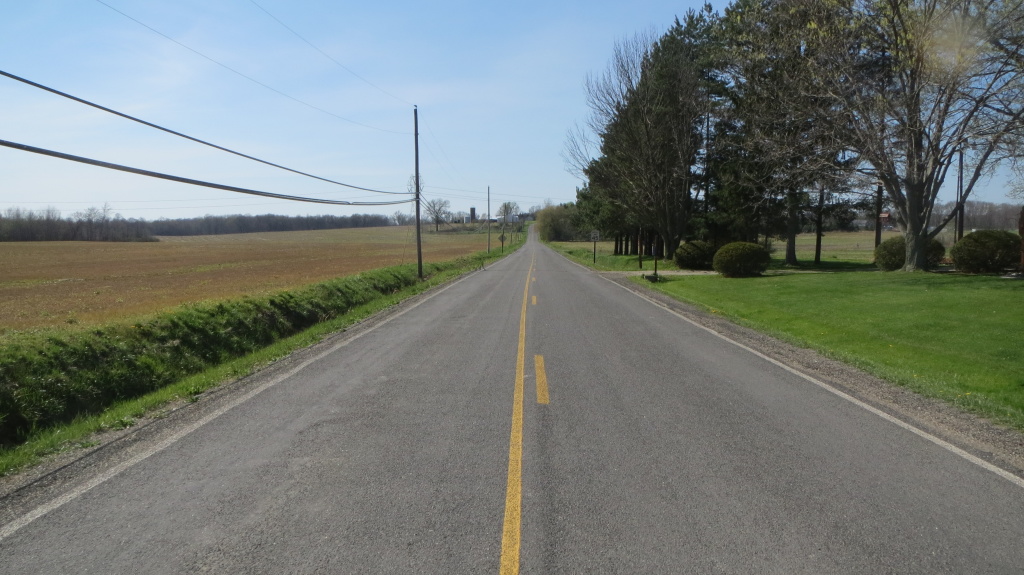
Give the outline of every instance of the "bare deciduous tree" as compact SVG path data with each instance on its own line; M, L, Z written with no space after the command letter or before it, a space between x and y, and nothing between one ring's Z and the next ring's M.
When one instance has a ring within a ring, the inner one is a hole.
M842 112L842 121L836 124L848 146L861 158L861 172L884 185L906 238L907 252L905 271L925 268L928 242L955 216L955 210L940 215L936 227L927 225L936 207L936 199L959 152L965 152L965 180L961 203L969 198L977 183L1001 161L1014 158L1024 137L1024 6L1017 0L847 0L833 3L814 0L777 0L779 14L800 12L807 16L808 25L793 27L793 40L807 45L814 93L827 108Z
M498 217L502 220L503 223L507 223L520 213L520 206L515 202L508 201L501 204L497 212Z
M448 222L449 214L450 202L444 199L436 198L426 201L423 205L428 217L435 225L435 231L438 231L440 224Z

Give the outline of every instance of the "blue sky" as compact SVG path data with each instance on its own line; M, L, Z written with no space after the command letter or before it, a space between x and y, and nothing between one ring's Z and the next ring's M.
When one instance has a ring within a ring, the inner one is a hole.
M421 172L427 197L449 199L453 210L486 209L486 188L491 185L493 210L501 201L516 201L523 207L574 200L577 180L565 171L561 153L567 129L587 115L582 84L587 74L604 68L615 40L648 29L662 31L696 2L521 1L517 2L353 2L250 0L103 0L110 6L218 62L330 115L269 90L163 37L96 0L37 0L7 3L0 25L0 69L201 139L320 176L374 189L405 192L413 169L413 103L420 107ZM0 78L0 139L186 177L272 192L357 201L395 199L325 184L241 159L128 121L5 78ZM285 202L160 181L0 147L0 209L57 207L64 215L106 203L123 216L151 219L238 213L391 213L409 206L339 207ZM330 60L269 16L267 11L339 63Z
M0 26L0 69L204 140L320 176L368 188L405 192L413 169L412 104L420 107L421 170L427 198L448 198L454 210L486 210L486 186L492 187L492 209L505 200L523 206L573 201L578 180L565 171L561 154L567 129L587 116L583 79L605 67L615 41L644 30L667 30L674 18L700 3L675 1L357 2L246 0L35 0L7 3ZM212 150L0 77L0 139L160 172L270 192L355 201L394 199L321 183ZM239 213L329 214L410 212L409 206L339 207L292 203L170 183L0 147L0 210L13 206L37 209L54 206L65 215L105 203L122 216L151 219ZM252 79L247 79L142 26L114 9ZM1006 201L1000 186L987 186L975 199ZM267 11L339 63L333 62L269 16Z

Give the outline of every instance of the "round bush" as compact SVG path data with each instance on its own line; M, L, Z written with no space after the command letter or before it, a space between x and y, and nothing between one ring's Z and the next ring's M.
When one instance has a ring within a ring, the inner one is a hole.
M874 252L876 265L883 271L894 271L903 268L906 262L906 241L904 236L897 236L881 242ZM927 255L927 267L933 268L939 265L945 255L945 248L942 243L933 238L929 243Z
M875 264L883 271L894 271L902 268L905 264L906 252L905 237L900 236L890 238L882 242L874 250Z
M715 253L715 247L711 243L703 241L693 241L681 244L675 252L674 257L677 266L682 269L701 270L709 270L713 269L713 260Z
M724 246L717 251L713 258L713 269L726 277L745 277L758 276L766 270L771 259L768 251L763 247L757 244L745 242L734 242Z
M1002 230L980 230L967 235L955 244L949 252L957 270L967 273L998 273L1020 262L1021 237L1011 232Z

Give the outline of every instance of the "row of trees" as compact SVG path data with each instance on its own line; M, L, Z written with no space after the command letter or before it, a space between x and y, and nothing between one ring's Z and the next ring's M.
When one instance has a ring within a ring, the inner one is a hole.
M1015 229L1019 218L1021 209L1019 205L978 201L966 201L964 205L964 226L968 231L972 229L1001 230L1010 230ZM945 202L939 204L934 211L933 220L929 223L936 228L941 222L938 215L948 213L956 208L956 202Z
M103 208L90 208L84 211L77 212L66 218L62 217L59 211L52 207L36 211L17 208L10 208L0 215L0 241L154 241L147 222L135 219L125 219L119 214L112 214L108 206Z
M734 0L721 15L709 8L690 12L659 38L644 34L616 44L607 70L586 80L586 95L591 113L585 125L570 132L565 154L569 169L586 180L577 195L576 210L584 224L612 235L640 235L640 229L654 231L668 254L687 238L721 242L775 237L787 238L787 261L795 264L795 237L810 220L821 231L827 219L842 220L855 210L881 211L880 198L892 212L906 238L906 270L927 267L927 244L956 216L980 181L1000 162L1016 163L1024 134L1024 6L1013 0ZM962 200L951 205L936 202L941 188L955 177L961 156L964 164Z
M238 215L156 220L126 219L112 211L108 206L73 213L70 217L63 217L54 207L36 211L10 207L0 215L0 241L154 241L154 236L177 236L312 230L386 226L398 223L391 217L382 215L358 214L347 216L322 216Z
M290 216L267 214L265 215L250 215L206 216L194 218L172 219L162 219L148 222L152 235L178 236L189 235L218 235L222 234L317 230L389 226L395 224L390 216L371 214L356 214L349 216L320 215Z

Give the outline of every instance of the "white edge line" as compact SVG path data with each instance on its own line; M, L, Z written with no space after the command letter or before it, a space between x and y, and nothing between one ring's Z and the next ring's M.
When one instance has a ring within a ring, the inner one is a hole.
M1002 468L988 462L946 441L868 404L809 375L764 354L706 326L700 324L642 293L633 290L599 274L594 274L608 282L649 302L667 311L686 322L716 336L789 372L839 397L944 449L1023 488L1024 488L1024 479Z
M111 468L83 484L14 520L0 528L0 542L32 522L74 500L94 488L170 446L213 420L271 387L293 376L313 363L333 353L365 335L374 331L463 281L474 274L470 273L464 276L380 321L380 322L333 345L329 348L304 361L290 370L253 389L226 405L176 432L145 451Z

